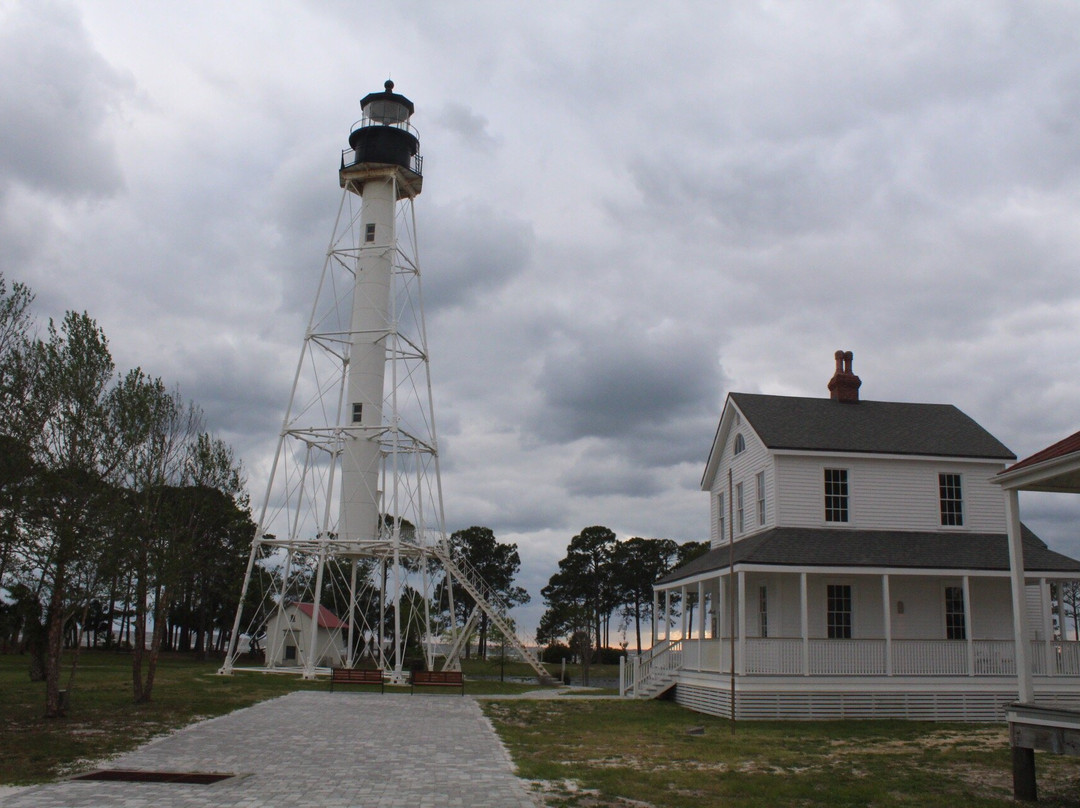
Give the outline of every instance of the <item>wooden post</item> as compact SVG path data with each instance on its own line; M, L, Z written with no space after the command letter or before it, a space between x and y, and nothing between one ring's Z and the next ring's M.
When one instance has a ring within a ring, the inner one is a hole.
M1026 612L1024 564L1023 559L1018 494L1017 489L1007 489L1005 493L1009 554L1010 559L1012 606L1014 630L1014 652L1017 676L1018 702L1030 704L1033 700L1033 687L1030 654L1029 632Z
M892 613L889 575L885 572L882 577L883 631L885 643L885 676L893 676L892 643Z
M1044 651L1045 663L1044 674L1048 677L1055 675L1056 671L1056 664L1054 651L1053 614L1049 581L1043 576L1039 581L1040 603L1041 609L1042 629L1044 636Z
M654 588L653 593L652 629L652 634L651 645L656 645L659 641L658 631L659 611L659 591Z
M802 672L804 676L809 676L809 644L807 574L803 571L800 575L800 628L802 644Z
M705 638L705 629L707 617L705 610L704 583L704 579L698 581L697 592L699 618L698 633L698 637L702 648ZM703 651L699 651L699 661L701 652Z
M964 613L968 676L975 676L975 657L973 627L973 605L971 594L970 576L966 575L962 577L962 588L964 603Z
M1037 791L1034 749L1024 747L1014 746L1010 749L1012 753L1013 785L1014 798L1018 800L1034 802L1038 800Z
M687 589L684 583L680 588L680 596L682 607L680 622L680 640L685 639L687 635L688 625L688 611Z

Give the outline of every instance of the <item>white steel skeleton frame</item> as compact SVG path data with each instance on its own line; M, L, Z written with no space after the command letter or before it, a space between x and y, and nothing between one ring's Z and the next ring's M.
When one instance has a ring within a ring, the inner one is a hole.
M402 678L407 646L419 647L430 667L440 631L429 608L438 583L447 576L433 554L434 545L446 544L442 496L420 284L413 199L408 195L397 203L391 247L392 276L389 321L368 337L385 345L388 375L381 424L353 424L345 413L350 346L356 333L350 325L360 243L361 196L346 182L296 372L245 578L242 604L236 616L223 673L230 673L241 653L240 636L257 637L269 618L293 601L324 602L327 584L348 627L345 664L354 664L357 640L394 679ZM364 540L338 537L341 456L348 437L377 441L382 459L381 486L374 496L384 517L379 536ZM309 635L291 669L313 676L318 666L317 619L310 620ZM266 667L278 667L280 661L267 654Z
M351 324L360 250L362 198L350 180L345 186L300 356L248 562L242 592L221 674L230 674L245 654L260 650L258 640L291 603L332 603L346 625L328 632L344 644L344 657L336 660L319 647L319 610L313 609L310 625L296 631L288 628L297 657L287 666L281 656L284 637L266 636L264 664L254 669L294 671L310 678L336 662L352 668L366 655L394 684L405 681L409 654L422 656L428 670L435 666L436 643L444 636L450 648L443 668L458 667L459 637L468 627L455 628L452 580L458 582L525 657L543 681L549 678L540 661L517 640L504 606L473 572L451 558L446 536L417 247L415 213L410 190L398 188L396 171L388 169L393 176L396 205L391 251L392 276L388 322L367 335L385 346L387 374L381 424L352 424L347 408L349 357L355 334ZM350 436L377 441L382 459L379 490L374 493L382 519L377 537L362 540L338 535L342 453Z

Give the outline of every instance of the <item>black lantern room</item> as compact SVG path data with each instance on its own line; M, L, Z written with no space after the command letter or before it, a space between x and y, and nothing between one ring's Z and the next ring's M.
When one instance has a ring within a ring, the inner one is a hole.
M369 94L360 101L364 116L348 137L353 152L352 161L343 159L343 167L367 163L371 164L396 165L420 175L419 141L408 121L415 110L413 103L404 96L393 92L394 82L386 80L383 92Z

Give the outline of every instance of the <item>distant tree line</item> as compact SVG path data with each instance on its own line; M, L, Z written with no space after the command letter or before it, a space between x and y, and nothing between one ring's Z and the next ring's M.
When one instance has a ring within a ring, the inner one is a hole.
M642 624L652 620L653 604L652 584L672 569L707 551L709 543L692 541L680 544L668 539L633 538L620 542L613 531L603 526L590 526L572 538L557 571L541 591L547 609L542 615L537 634L538 643L556 647L563 642L567 652L582 660L584 678L588 682L588 667L591 662L601 662L612 655L610 633L612 617L617 615L623 629L633 627L637 651L642 651Z
M50 321L43 337L37 336L30 309L34 296L24 284L7 282L0 274L0 650L28 654L31 678L46 681L46 716L62 715L60 691L73 684L79 649L84 641L131 648L133 700L150 701L159 651L166 648L188 649L204 655L221 642L235 605L253 529L241 465L229 446L206 431L202 410L175 389L137 369L118 374L103 330L85 313L67 312L60 323ZM75 649L75 660L62 687L61 653L66 645Z

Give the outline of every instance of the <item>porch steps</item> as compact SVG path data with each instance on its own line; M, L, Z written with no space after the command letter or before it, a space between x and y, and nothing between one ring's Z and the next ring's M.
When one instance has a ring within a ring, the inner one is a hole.
M676 684L678 676L678 670L665 670L649 677L638 684L636 697L642 699L656 699L668 691Z

